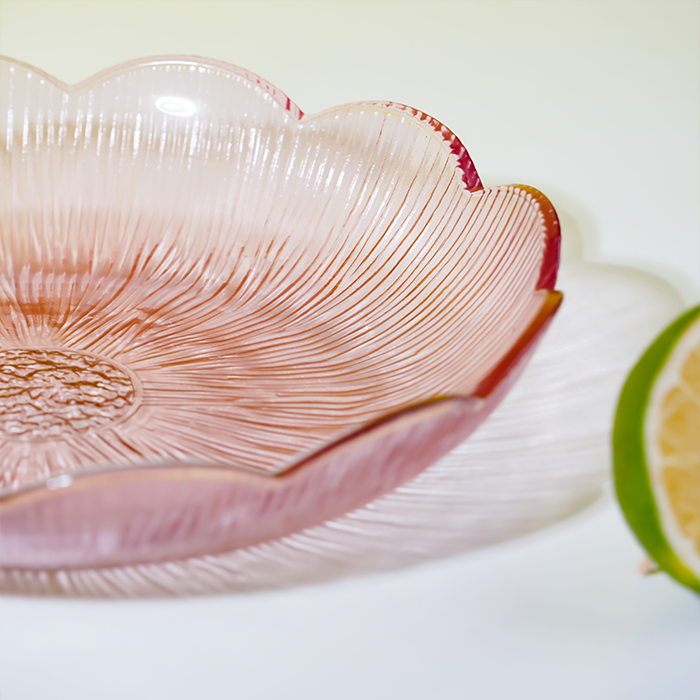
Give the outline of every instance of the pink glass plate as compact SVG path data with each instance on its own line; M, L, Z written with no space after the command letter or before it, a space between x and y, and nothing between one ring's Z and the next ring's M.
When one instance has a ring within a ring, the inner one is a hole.
M248 72L214 61L173 56L121 65L72 88L16 61L2 61L2 157L0 221L0 567L16 570L100 569L181 560L272 541L359 508L410 479L465 440L497 404L518 375L561 300L553 288L558 264L559 228L554 210L542 194L524 185L484 189L464 147L446 127L421 112L394 103L356 103L306 116L278 90Z

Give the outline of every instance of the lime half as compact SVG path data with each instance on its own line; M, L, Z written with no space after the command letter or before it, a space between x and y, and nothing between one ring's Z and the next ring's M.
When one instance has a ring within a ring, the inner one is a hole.
M700 305L685 313L667 328L648 349L629 375L618 404L613 434L613 451L615 482L618 498L629 524L655 564L683 584L700 594Z

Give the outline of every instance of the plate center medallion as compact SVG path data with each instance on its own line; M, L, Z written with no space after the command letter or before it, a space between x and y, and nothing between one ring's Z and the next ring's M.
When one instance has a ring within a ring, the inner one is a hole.
M14 438L28 440L44 440L69 438L122 420L136 408L140 395L138 382L130 371L113 361L89 353L63 349L17 348L0 350L0 438Z

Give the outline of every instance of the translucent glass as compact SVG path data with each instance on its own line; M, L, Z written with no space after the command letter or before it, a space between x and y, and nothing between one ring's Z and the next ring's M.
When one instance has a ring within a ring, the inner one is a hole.
M193 577L191 569L226 568L226 558L266 547L269 580L251 563L252 586L284 583L297 564L284 543L317 526L335 534L388 504L418 492L417 503L381 518L391 528L414 528L417 549L421 531L449 526L461 508L449 509L430 484L435 475L448 474L446 485L456 500L471 442L463 442L497 405L517 377L560 302L555 290L560 228L547 198L524 185L484 189L461 142L437 121L416 110L389 103L355 103L307 117L276 88L235 67L199 59L165 58L123 65L72 88L15 61L2 61L0 250L0 583L5 589L138 594L226 589L238 576ZM562 516L597 493L600 475L570 497L554 499L541 524ZM486 492L470 491L467 500L490 510L490 522L513 534L535 528L531 522L514 529ZM487 475L501 493L519 482L510 468ZM354 552L379 537L376 525L355 532ZM327 546L342 549L345 535L333 535ZM324 571L323 556L309 571ZM432 544L431 554L451 548Z

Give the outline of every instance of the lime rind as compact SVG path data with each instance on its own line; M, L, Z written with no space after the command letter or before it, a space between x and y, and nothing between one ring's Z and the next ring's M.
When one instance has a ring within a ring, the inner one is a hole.
M679 582L700 594L700 579L678 558L665 535L657 506L645 453L644 425L649 401L654 384L666 361L685 331L700 315L700 305L683 314L666 329L646 351L630 374L622 390L617 409L613 431L613 454L615 486L618 499L628 523L644 548L660 567Z

